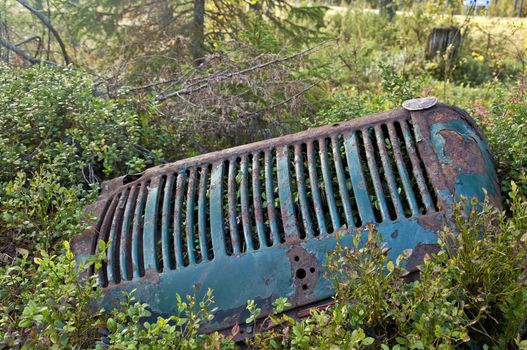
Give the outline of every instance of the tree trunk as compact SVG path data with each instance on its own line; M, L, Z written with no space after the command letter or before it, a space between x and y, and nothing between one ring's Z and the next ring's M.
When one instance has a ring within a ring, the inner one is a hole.
M442 57L446 54L447 55L446 59L451 60L455 59L459 54L461 47L461 32L458 27L451 26L453 27L439 28L433 28L433 29L428 38L426 53L426 59L431 60L438 56Z
M522 14L523 6L523 0L520 0L518 11L518 15L519 17L523 17L523 12Z
M205 0L194 0L193 18L192 22L191 39L191 50L195 65L198 66L203 62L203 58L205 53L204 36L204 27L205 5Z
M395 13L395 5L393 1L394 0L381 0L380 3L380 11L381 15L385 16L390 20L394 19Z

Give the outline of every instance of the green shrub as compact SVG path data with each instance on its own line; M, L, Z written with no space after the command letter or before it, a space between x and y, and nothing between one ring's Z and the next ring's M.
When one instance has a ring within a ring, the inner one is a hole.
M39 256L34 258L34 263L28 260L28 255L18 256L11 266L0 267L0 348L17 348L21 347L43 349L87 348L94 344L96 326L99 322L100 313L90 308L90 302L100 294L94 277L78 277L87 269L85 265L77 265L66 240L63 245L63 250L57 255L50 255L44 251L40 252ZM101 261L102 255L91 262Z
M510 184L512 180L517 184L522 195L527 196L527 89L526 83L522 78L514 88L509 90L498 86L493 86L493 97L489 103L476 103L472 109L489 142L497 163L497 169L502 185L502 191L507 194L510 190Z
M79 189L75 187L64 187L58 175L45 171L41 171L30 177L20 171L13 180L2 184L3 188L0 191L0 237L0 243L11 244L37 251L41 249L48 251L56 242L69 238L85 229L85 227L80 221L87 216L81 209L87 202L78 196Z
M75 185L83 182L94 183L98 179L143 170L129 166L142 154L134 146L140 138L139 119L132 109L114 100L95 96L93 81L86 74L71 68L63 68L44 66L35 66L29 69L21 70L1 65L0 70L0 147L2 154L0 161L0 181L11 180L16 173L20 171L31 173L46 165L46 169L58 175L62 184Z
M113 309L112 316L105 321L109 332L109 348L118 349L219 349L226 350L235 348L235 343L231 340L220 335L216 332L210 335L205 335L198 333L200 326L204 323L213 319L213 313L216 309L210 308L213 304L212 290L209 289L203 300L199 301L193 296L187 295L185 301L177 294L176 298L178 307L178 314L166 318L158 317L155 322L144 321L152 315L148 310L148 305L136 301L132 294L126 294L127 300L123 302L121 310ZM97 348L105 348L100 343Z

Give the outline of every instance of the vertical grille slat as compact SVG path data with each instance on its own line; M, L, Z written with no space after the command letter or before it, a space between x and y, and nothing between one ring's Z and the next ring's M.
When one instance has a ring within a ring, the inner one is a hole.
M186 240L188 259L190 265L194 265L196 263L195 244L194 240L195 236L194 227L194 214L195 202L196 182L197 170L191 167L189 176L187 192L186 211Z
M131 270L129 267L131 260L131 245L132 239L130 230L131 228L132 214L135 208L137 192L138 186L132 186L129 193L123 217L123 221L121 233L120 246L119 252L120 264L120 272L123 280L130 280L132 276L131 275Z
M182 225L183 211L183 203L186 181L186 173L183 171L177 175L176 186L176 196L174 204L174 247L176 263L176 268L182 268L184 265L183 252L184 254L183 243Z
M198 229L200 248L201 257L201 261L208 261L209 259L207 240L206 210L206 199L208 179L208 167L202 167L201 169L199 185L198 196Z
M435 212L435 207L434 202L429 191L423 171L415 148L413 142L413 136L412 136L408 126L407 121L401 121L400 125L401 125L406 147L408 151L416 181L422 197L426 208L426 212Z
M170 231L171 225L171 220L170 220L172 216L170 212L172 208L171 203L174 190L174 184L175 176L170 174L167 178L166 183L164 189L164 193L162 207L162 231L161 235L162 245L162 253L164 264L164 270L174 269L174 263L173 254L171 251L171 246L173 239Z
M395 128L393 123L389 123L387 124L389 136L392 145L398 171L402 182L405 195L407 200L410 207L412 216L419 215L419 208L414 194L412 188L408 172L405 166L400 147L399 139L396 134Z
M376 137L377 144L381 155L381 160L385 175L385 179L387 182L391 198L394 205L395 212L397 217L399 218L404 216L403 208L400 196L397 189L398 188L395 179L394 173L386 147L384 134L380 125L376 125L374 128Z
M159 272L159 265L157 257L157 226L159 202L159 187L162 186L162 178L158 177L152 180L152 182L148 188L148 193L145 208L145 216L143 234L143 254L145 271L151 269Z
M246 245L246 251L254 251L254 246L252 238L251 214L249 208L249 190L248 167L248 159L247 154L241 157L240 169L241 173L240 195L241 205L241 213L243 229L244 238Z
M225 244L224 216L223 213L223 188L224 166L224 162L222 161L213 165L211 173L210 196L209 208L210 212L210 225L212 245L214 253L214 258L226 256L227 253Z
M301 145L299 144L295 144L294 149L294 158L296 178L301 212L302 219L306 234L306 238L310 238L314 237L314 233L310 215L309 206L307 197L304 168L304 162Z
M277 215L275 209L274 187L273 172L273 156L271 150L265 150L265 187L267 203L267 208L272 240L272 244L275 245L280 243L280 238L278 225L277 220Z
M369 223L374 223L375 219L367 187L366 186L366 182L363 171L360 158L356 132L352 132L344 136L345 141L344 142L347 156L347 160L352 182L352 186L362 224Z
M340 222L337 210L333 187L331 174L330 173L329 163L328 159L326 142L325 139L318 139L319 149L319 153L321 165L324 188L326 196L328 206L333 228L333 231L337 231L340 227Z
M253 155L252 178L253 201L255 216L256 227L259 243L260 241L260 247L264 247L267 246L267 242L264 221L260 189L260 177L261 173L260 162L260 153L256 153Z
M348 228L355 227L356 225L354 221L349 193L349 192L346 186L346 178L340 152L340 146L336 135L331 138L331 140L333 157L337 176L339 191L343 206L347 225Z
M322 200L319 188L319 183L318 176L316 168L316 157L313 142L308 142L307 145L308 170L309 174L309 180L311 185L311 189L313 204L314 209L320 234L323 235L327 234L328 232L325 221L323 208L322 205Z
M237 205L236 197L237 193L236 184L236 159L231 159L229 163L228 182L228 193L229 215L229 222L231 239L233 250L233 254L238 255L240 252L240 239L238 229L238 216L236 207Z
M295 212L292 195L290 171L289 150L287 146L277 149L277 171L279 195L283 226L283 230L285 235L286 241L298 238L298 231Z
M370 135L371 128L362 130L362 136L366 153L366 156L370 173L372 177L372 181L376 196L379 203L382 221L389 220L390 218L389 211L384 195L381 181L376 161L373 147Z
M119 195L120 197L117 207L114 215L109 237L108 249L107 270L108 282L119 283L120 279L119 266L119 260L118 256L120 243L120 232L122 225L122 221L126 202L128 199L129 191L128 189Z
M132 258L133 274L133 278L140 278L142 274L143 270L142 242L143 224L143 214L145 203L145 199L146 187L148 186L148 182L142 182L141 185L138 196L136 202L136 206L134 215L134 219L132 231Z

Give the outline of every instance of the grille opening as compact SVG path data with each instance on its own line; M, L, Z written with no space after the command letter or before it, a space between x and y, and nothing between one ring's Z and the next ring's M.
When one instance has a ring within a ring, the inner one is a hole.
M165 193L164 202L160 202L164 204L163 213L163 217L165 218L167 227L163 229L167 230L166 234L168 242L163 242L168 245L168 261L165 261L165 270L172 270L176 268L175 254L174 235L175 235L173 221L174 223L175 213L174 206L175 208L176 186L176 176L178 175L173 173L167 176L167 183L165 186ZM166 197L168 194L168 198Z
M113 222L111 230L115 230L114 233L114 239L111 244L112 254L112 266L111 266L113 278L113 283L119 283L122 279L120 271L120 252L122 228L126 205L129 198L130 192L130 188L127 187L121 194L116 211Z
M100 232L101 238L107 245L106 249L107 259L102 262L102 265L98 272L100 281L102 286L105 287L109 284L107 271L108 265L107 258L108 260L108 243L110 231L113 222L114 222L117 205L121 195L120 193L115 195L112 200L106 216L104 217Z
M280 226L281 218L280 211L276 209L277 198L276 188L276 170L274 164L272 150L266 150L264 158L265 186L266 200L267 217L270 230L270 236L269 245L274 245L280 243Z
M318 189L318 180L313 185L311 178L309 170L310 164L309 160L310 155L310 151L308 151L308 144L302 142L301 147L301 151L302 157L304 164L303 168L304 172L304 178L306 190L307 201L307 205L309 212L313 229L313 235L316 236L323 232L325 234L327 233L327 229L325 227L325 222L323 216L321 217L322 221L322 225L319 225L315 206L315 193ZM313 188L314 185L317 188ZM318 194L319 198L320 196L319 192Z
M301 186L305 196L305 206L304 211L299 210L299 214L302 221L301 225L303 225L307 235L311 234L311 237L318 233L317 232L315 213L313 205L313 200L312 189L308 173L309 165L307 149L306 143L302 143L295 146L298 150L294 151L298 154L298 160L300 169L300 173L296 174L296 168L294 173L300 178L300 183L296 178L297 186Z
M99 254L98 253L99 247L98 243L101 238L102 234L101 233L103 222L108 213L108 211L111 205L112 200L111 202L109 200L105 202L100 218L97 222L95 230L96 239L94 239L91 249L91 253L95 255ZM89 272L90 276L94 275L96 272L95 266L96 265L92 264L89 267Z
M212 172L212 164L210 164L205 168L206 174L203 181L205 187L204 192L204 207L205 213L204 228L205 242L206 254L208 260L212 260L214 257L214 252L212 242L212 237L210 225L210 200L211 190L210 186L211 182L210 175ZM202 253L204 257L205 254Z
M336 140L337 146L344 169L345 179L345 184L348 194L349 194L351 210L353 222L355 227L359 227L362 226L362 221L360 217L359 212L357 200L355 194L353 190L352 183L350 175L351 174L347 158L345 147L344 138L344 134L339 134Z
M381 127L382 134L382 138L384 141L385 147L387 151L391 166L397 187L397 194L401 200L402 210L401 214L405 217L412 217L411 209L409 205L409 201L405 193L400 173L398 169L394 152L392 141L389 136L388 127L386 124L382 124Z
M275 237L278 241L273 240L273 244L281 243L285 242L285 234L284 230L282 217L281 212L281 204L279 196L278 180L277 163L276 150L272 149L270 153L270 165L272 170L273 190L273 202L274 211L277 227L277 237Z
M268 205L266 189L265 164L265 156L263 152L258 152L253 155L253 165L252 169L253 187L253 197L255 212L256 229L260 228L263 232L263 234L259 239L260 243L260 247L267 247L272 245L271 226L269 219L269 214L267 208Z
M159 179L158 189L158 193L155 206L156 207L155 214L156 215L155 222L155 230L154 234L155 244L155 254L157 265L157 272L163 271L164 267L163 257L162 252L162 219L163 214L162 207L164 201L165 193L165 188L167 177L168 176L164 175Z
M311 193L310 199L312 199L313 209L315 213L318 229L314 230L314 236L324 235L328 233L327 223L329 214L326 206L324 208L324 201L326 197L322 190L320 166L319 150L317 142L311 141L306 144L307 156L307 167L309 175L309 184L308 188Z
M121 280L131 280L133 272L131 252L132 246L132 237L133 215L140 186L139 185L131 186L126 203L122 226L119 253L120 260Z
M186 253L185 262L188 265L196 263L197 259L196 231L196 220L197 208L195 204L196 188L197 182L199 181L198 176L198 172L196 168L190 168L188 172L187 193L185 199L185 226L185 244L186 248L185 253Z
M380 204L378 199L375 193L373 184L371 171L367 162L366 151L363 136L361 131L356 131L355 134L357 139L357 143L359 155L360 165L365 181L365 188L371 203L372 208L375 220L378 223L382 222L382 215L380 209Z
M178 232L175 243L179 245L179 254L181 254L181 267L188 266L190 262L189 257L188 251L187 232L187 213L188 191L188 187L190 174L190 170L186 170L181 173L181 180L180 185L178 189L178 203L179 219L177 220Z
M233 200L233 206L231 214L232 215L231 222L236 228L231 227L231 232L234 232L236 236L233 236L233 244L238 246L239 253L243 253L247 251L246 243L244 234L244 230L242 218L241 191L242 176L241 165L241 157L237 157L233 162L234 166L233 177L231 180L231 174L229 174L229 181L232 181L233 185L232 189L233 193L229 193Z
M296 225L298 233L298 237L301 239L306 239L306 225L304 224L302 214L300 202L298 184L296 175L295 164L295 146L287 146L288 165L288 169L290 181L291 192ZM309 220L309 218L306 219Z
M325 138L324 141L326 146L328 157L329 162L328 163L331 179L332 184L337 208L338 218L340 225L339 229L342 227L347 227L348 226L346 214L346 206L345 202L347 199L349 203L349 190L347 195L343 196L342 192L341 192L339 180L337 172L337 164L336 166L337 158L341 155L336 152L331 138Z
M225 160L222 165L223 169L222 174L222 204L223 222L225 249L228 256L233 256L233 245L231 237L230 222L230 215L228 189L228 183L229 185L228 177L230 166L230 160Z
M200 202L200 185L202 180L205 176L204 169L206 168L198 168L195 170L196 174L194 184L193 194L192 199L193 203L192 218L192 225L189 224L192 229L193 244L194 250L195 263L199 263L204 260L203 255L206 251L206 247L203 247L201 240L202 239L199 224L200 216L200 208L199 210Z
M336 225L334 228L334 232L340 229L344 225L346 225L346 219L343 200L342 196L339 189L339 185L335 165L334 159L335 155L333 153L332 146L330 138L325 138L319 141L322 142L321 147L324 150L327 157L327 165L329 176L329 185L331 186L334 198L334 204L335 202L337 216L335 221Z
M394 122L394 126L399 143L405 168L406 168L410 179L411 189L414 194L417 203L418 209L418 214L424 214L426 211L425 205L423 201L422 195L419 189L416 178L415 173L416 170L413 167L404 137L403 132L401 126L399 122Z
M143 243L144 221L146 208L145 204L148 192L148 189L152 181L148 180L144 185L141 198L139 215L138 216L138 225L137 246L137 252L139 264L138 273L140 277L144 276L145 272L144 263L144 250Z
M173 237L174 245L175 267L178 268L185 266L184 261L184 254L185 250L184 243L184 236L183 221L185 216L184 213L185 207L184 202L187 172L183 171L178 173L176 179L175 191L173 227L174 233Z
M419 149L417 145L414 127L412 120L407 120L406 123L409 129L411 137L411 141L416 152L417 157L419 161L419 166L421 170L428 190L432 200L433 208L436 212L438 209L438 204L437 195L434 187L430 179L427 169L424 164L423 160L420 154Z
M316 159L316 171L318 175L319 184L322 200L322 209L324 213L325 221L328 229L328 233L334 233L340 228L340 224L338 218L336 210L336 204L334 196L334 191L331 178L329 178L329 169L326 164L330 162L327 158L327 150L325 141L323 139L313 142L314 153L315 151L318 156L314 158ZM324 172L326 172L326 176L324 176ZM331 214L332 210L335 214Z
M240 190L245 191L247 197L241 197L240 199L242 206L242 213L246 212L245 218L242 214L242 222L244 228L244 236L246 240L246 245L256 250L260 248L260 243L258 238L258 234L256 226L254 200L254 191L252 183L253 163L253 155L250 154L242 157L241 170L240 174L241 176L241 185Z
M389 218L391 220L395 220L397 216L396 210L390 195L389 186L386 180L387 173L382 164L381 154L378 145L376 141L376 133L374 128L369 128L368 131L373 149L374 161L379 174L380 184L381 182L382 191L388 212Z

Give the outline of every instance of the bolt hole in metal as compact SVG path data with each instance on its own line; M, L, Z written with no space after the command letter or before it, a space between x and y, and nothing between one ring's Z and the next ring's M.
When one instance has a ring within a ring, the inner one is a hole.
M297 255L296 257L295 255L294 260L298 262L300 259Z
M305 278L307 274L305 269L301 268L296 270L296 277L300 279L304 279Z
M315 268L316 267L311 267L310 270L311 273L314 273L316 271Z
M307 284L303 284L302 287L303 290L307 290L308 289L308 285Z

